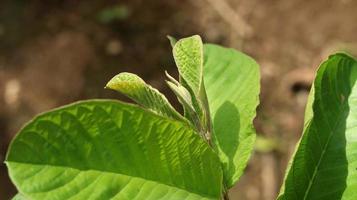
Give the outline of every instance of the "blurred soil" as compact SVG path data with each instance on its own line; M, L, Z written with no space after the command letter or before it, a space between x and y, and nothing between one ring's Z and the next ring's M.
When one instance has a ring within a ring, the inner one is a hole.
M345 50L357 56L357 11L357 1L347 0L317 0L313 1L297 0L226 0L227 4L219 7L221 3L213 3L208 0L184 0L162 1L125 0L121 1L37 0L30 1L20 0L0 0L0 161L3 162L9 141L24 123L40 112L78 100L92 98L120 98L126 100L123 96L103 89L106 81L119 72L127 71L139 74L146 81L165 93L178 109L177 102L164 84L164 70L177 75L166 35L172 35L178 38L194 34L200 34L206 42L216 43L241 50L255 58L261 66L262 85L261 102L255 122L258 134L279 144L269 149L262 150L258 147L244 175L239 183L231 192L231 199L250 200L273 200L279 190L287 162L301 133L305 103L317 66L331 52L338 50ZM5 165L0 164L0 199L9 199L16 192L9 180ZM251 29L251 33L244 36L238 33L242 28L237 21L227 20L226 12L222 12L227 5L236 15L240 16Z

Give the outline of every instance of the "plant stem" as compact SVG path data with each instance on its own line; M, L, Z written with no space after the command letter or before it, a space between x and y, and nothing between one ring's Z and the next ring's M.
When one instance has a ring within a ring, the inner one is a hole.
M223 196L223 200L229 200L229 198L228 191L227 191L225 192L224 192Z

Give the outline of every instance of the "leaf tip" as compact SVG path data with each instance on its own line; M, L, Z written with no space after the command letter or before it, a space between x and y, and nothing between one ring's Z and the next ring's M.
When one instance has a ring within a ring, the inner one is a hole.
M177 39L169 35L165 36L168 38L172 47L173 48L177 42Z

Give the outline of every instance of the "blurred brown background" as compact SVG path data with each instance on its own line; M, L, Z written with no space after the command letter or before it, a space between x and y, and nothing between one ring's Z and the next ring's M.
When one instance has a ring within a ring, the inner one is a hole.
M275 198L279 190L287 162L301 133L304 108L316 67L331 51L344 50L356 55L357 51L357 1L349 0L195 0L146 1L142 0L103 1L97 0L87 1L81 0L0 0L0 189L0 200L8 200L16 192L9 179L3 162L9 141L24 123L36 114L58 106L82 99L95 98L124 98L114 92L102 89L106 82L117 73L124 71L137 73L148 82L169 96L170 100L177 106L177 102L164 84L164 70L176 74L169 43L166 38L168 34L178 38L194 34L200 34L206 42L216 43L241 50L255 58L261 66L262 81L261 102L255 122L259 137L254 154L244 176L236 187L231 190L231 199L248 200L271 200Z

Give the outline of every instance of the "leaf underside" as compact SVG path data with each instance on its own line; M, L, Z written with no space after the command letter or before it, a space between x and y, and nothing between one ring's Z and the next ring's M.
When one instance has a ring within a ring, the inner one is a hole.
M244 170L250 157L254 145L255 137L255 131L252 123L256 113L256 108L259 102L260 81L259 68L258 64L251 58L244 54L234 50L207 43L204 47L204 83L206 88L213 124L214 133L213 138L214 145L223 164L224 178L225 185L230 188L238 181Z
M94 100L77 103L40 115L24 127L15 138L11 144L6 161L11 179L19 190L26 198L39 200L44 199L58 200L71 199L111 199L128 200L137 199L158 200L183 199L187 200L206 199L219 199L221 194L222 173L217 156L210 148L193 130L183 123L163 118L135 106L114 101L106 100Z
M119 74L114 77L107 83L106 88L112 89L117 91L127 96L145 108L150 110L158 114L172 119L183 120L183 118L171 105L164 95L154 88L147 84L138 76L134 74L125 72Z
M357 199L357 94L357 62L352 58L344 54L337 54L332 56L320 66L314 84L313 92L311 92L305 118L305 125L304 132L286 175L286 179L284 185L278 198L280 200L308 200L327 199L336 200L338 199L351 200Z
M190 101L194 109L192 113L191 104L187 104L189 101L182 101L183 99L178 96L180 102L183 106L184 112L184 116L192 122L196 129L208 143L210 143L211 121L207 97L203 81L203 44L200 35L195 35L190 37L184 38L177 41L173 47L173 53L174 59L178 69L180 76L179 83L169 84L170 88L176 93L183 87L188 91L190 97L191 97Z
M202 41L199 35L194 36L182 39L176 42L173 49L173 53L175 61L181 77L185 80L188 85L197 98L201 89L202 84L203 68Z
M194 130L180 114L174 110L164 95L144 82L141 78L134 74L124 72L119 74L107 83L107 87L122 93L141 105L144 109L128 104L106 100L87 101L74 104L41 115L24 127L12 142L6 160L11 178L24 198L60 200L65 199L149 199L178 199L220 199L223 190L222 183L226 190L234 185L242 174L251 154L255 139L255 133L252 122L256 113L256 108L259 102L259 71L258 66L253 59L237 51L209 44L203 45L200 37L196 35L175 42L171 39L174 57L180 74L180 83L169 76L168 84L178 97L184 108L186 117L196 129ZM214 152L196 131L206 139L208 132L212 134Z
M26 200L26 198L21 194L17 194L10 200Z

